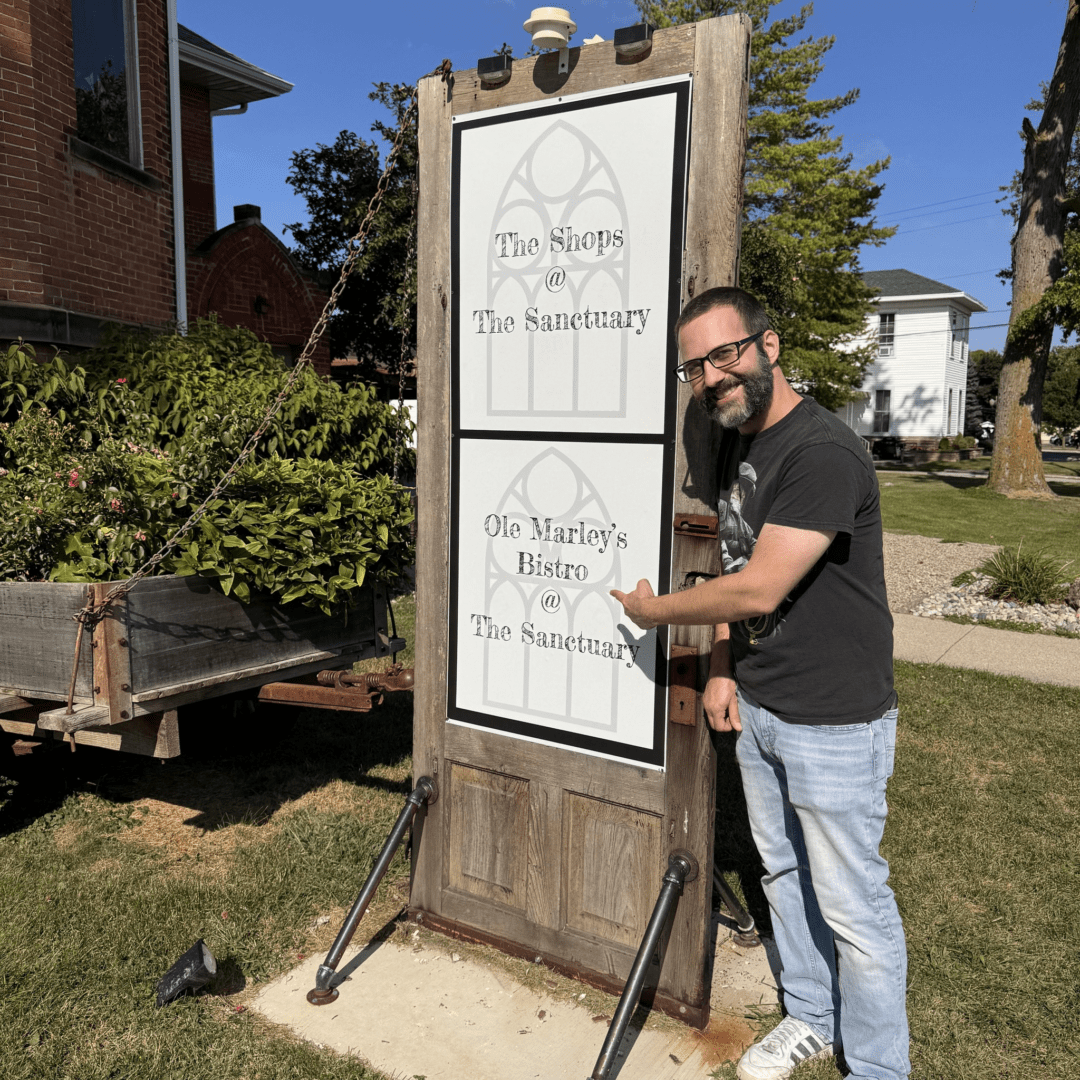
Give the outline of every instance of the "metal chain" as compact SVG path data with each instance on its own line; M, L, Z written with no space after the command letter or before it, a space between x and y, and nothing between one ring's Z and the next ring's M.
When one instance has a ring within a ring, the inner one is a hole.
M392 471L392 479L396 484L399 474L399 464L404 436L402 416L404 406L405 374L406 356L408 345L408 314L410 306L410 269L414 266L417 231L417 203L418 181L414 174L411 183L411 210L406 252L404 281L399 312L399 319L401 330L398 370L398 434L395 441Z
M383 170L359 227L349 242L348 252L339 276L296 364L281 390L236 458L207 496L178 530L126 580L115 587L96 606L91 598L73 618L80 623L80 640L84 626L93 627L106 615L111 604L125 595L160 563L193 528L232 481L238 471L256 449L259 441L311 362L311 357L323 334L349 276L366 247L367 234L389 186L392 170L407 130L418 106L418 83L412 87L408 106L401 117L393 143L387 155ZM441 75L444 82L450 79L451 63L447 60L426 76ZM79 656L77 649L72 670L77 668ZM69 693L68 710L72 708L72 695Z

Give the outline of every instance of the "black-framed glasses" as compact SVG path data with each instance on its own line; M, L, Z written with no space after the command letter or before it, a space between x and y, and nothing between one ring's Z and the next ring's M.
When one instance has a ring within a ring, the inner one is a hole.
M715 368L721 370L729 367L738 362L745 347L762 336L766 330L762 330L739 341L718 346L709 352L705 357L689 360L673 369L674 374L681 382L694 382L703 377L705 361Z

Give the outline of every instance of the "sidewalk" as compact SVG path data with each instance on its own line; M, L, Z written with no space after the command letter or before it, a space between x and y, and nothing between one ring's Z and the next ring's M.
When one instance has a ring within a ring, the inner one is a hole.
M981 670L1007 676L1014 676L1032 681L1080 688L1080 640L1038 633L1029 633L958 624L941 619L894 613L894 657L899 660Z
M958 478L987 479L990 474L987 470L916 470L904 468L883 466L876 461L875 470L879 477L896 475L907 476L924 476ZM1046 475L1047 483L1080 484L1080 477L1060 474L1051 473Z

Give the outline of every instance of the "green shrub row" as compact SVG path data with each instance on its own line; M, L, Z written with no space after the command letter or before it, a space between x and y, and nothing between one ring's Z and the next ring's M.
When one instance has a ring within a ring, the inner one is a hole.
M954 437L944 437L939 440L938 446L938 450L942 451L963 450L972 449L977 446L977 439L973 436L956 436Z
M283 362L251 333L206 320L185 335L114 334L75 364L59 355L38 359L28 347L12 346L0 359L0 580L103 581L126 577L180 528L233 461L289 377ZM344 602L369 573L394 577L410 562L410 492L389 480L396 452L407 475L415 463L406 443L408 421L361 384L342 389L307 369L230 487L157 570L213 578L224 591L245 600L255 591L329 610Z

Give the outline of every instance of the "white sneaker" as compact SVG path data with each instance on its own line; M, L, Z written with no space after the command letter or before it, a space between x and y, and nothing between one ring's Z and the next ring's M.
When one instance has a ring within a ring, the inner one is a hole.
M786 1080L795 1068L803 1062L833 1056L833 1046L805 1023L789 1015L761 1041L748 1049L737 1064L737 1074L740 1080Z

